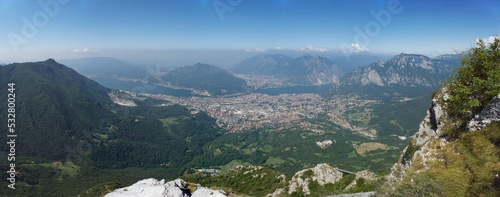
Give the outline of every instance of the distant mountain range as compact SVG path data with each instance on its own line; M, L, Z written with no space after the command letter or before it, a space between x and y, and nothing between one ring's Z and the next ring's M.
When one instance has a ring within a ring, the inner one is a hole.
M330 60L326 58L318 56L305 55L297 58L293 58L279 54L262 54L264 55L259 55L246 59L234 66L232 70L236 73L255 75L261 75L277 77L301 85L312 85L335 84L339 84L339 79L342 74L341 68Z
M233 67L232 70L237 73L241 73L259 75L272 75L283 76L297 74L296 65L293 58L284 55L278 54L261 54L263 55L258 55L244 60Z
M334 84L347 90L351 87L418 87L429 88L436 87L438 83L449 76L452 70L461 65L460 56L464 55L451 54L438 56L432 59L423 55L409 54L402 54L394 56L385 63L381 58L364 54L354 54L348 57L338 57L334 59L344 63L342 67L327 58L315 55L305 55L295 58L280 54L261 54L244 60L237 64L230 70L234 73L255 76L263 76L280 81L282 86L299 85L315 85ZM214 95L225 95L245 92L249 89L246 81L235 76L231 73L215 66L200 63L195 65L182 67L172 70L166 70L166 68L158 68L151 72L144 66L128 63L112 58L82 58L84 59L62 61L82 74L94 78L132 79L156 83L167 82L178 87L191 88ZM371 60L372 64L360 65ZM348 69L346 74L342 68Z
M360 67L347 74L342 77L342 85L355 86L359 86L404 87L434 87L438 86L440 81L446 78L451 74L452 70L458 66L458 56L448 55L433 59L422 55L408 54L401 54L394 57L387 62L380 61L364 67Z
M353 54L348 54L331 56L327 56L327 57L341 67L345 74L346 73L350 72L356 68L365 66L375 62L382 61L380 60L385 61L390 59L394 56L390 55L380 55L374 56L369 54L361 53L351 53Z
M242 79L236 77L230 73L217 67L211 65L203 64L197 64L192 66L186 66L178 68L168 73L162 77L163 80L172 83L173 85L209 91L208 92L213 95L221 95L238 93L246 91L246 82Z

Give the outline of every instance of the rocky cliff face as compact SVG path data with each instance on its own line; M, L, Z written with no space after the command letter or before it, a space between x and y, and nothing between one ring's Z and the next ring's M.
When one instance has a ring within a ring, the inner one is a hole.
M354 85L367 86L372 85L377 86L381 86L424 87L432 87L438 85L438 82L448 76L451 72L453 65L448 61L437 59L431 59L423 55L407 54L401 54L396 56L387 62L380 61L365 67L361 67L356 69L352 72L344 76L341 81L342 85Z
M123 197L130 196L153 197L225 197L227 196L225 192L221 190L213 190L197 185L195 191L191 193L188 189L187 184L182 179L178 179L165 183L165 180L158 180L152 178L148 179L142 180L128 187L118 189L104 196L107 197Z
M452 158L456 157L462 159L465 157L460 155L464 153L463 149L458 149L454 147L464 145L457 142L465 139L449 140L442 136L444 132L456 124L448 118L446 102L449 96L446 88L442 88L435 96L432 100L432 104L428 111L427 115L420 125L418 132L412 137L412 141L404 150L400 157L398 162L394 164L387 178L386 186L391 190L405 179L409 170L413 166L417 166L412 169L413 175L430 170L435 170L436 165L441 165L446 166L448 162L452 162ZM490 105L486 106L483 110L467 123L467 127L463 130L470 132L478 131L484 128L494 121L500 121L500 95L492 100ZM480 158L483 156L477 155L473 156ZM478 146L476 143L471 146ZM474 153L478 155L483 153ZM493 173L491 176L495 176ZM412 177L410 180L413 181Z
M296 59L300 62L299 63L305 68L307 74L306 79L309 83L313 85L334 84L340 84L339 78L341 74L341 69L331 61L325 58L318 56L305 55Z
M137 106L137 105L132 97L128 94L121 90L112 90L108 95L113 102L119 105L124 106L134 107Z
M425 164L427 160L437 160L433 156L433 147L430 147L432 141L437 142L440 147L444 147L447 143L446 139L440 138L441 130L446 121L447 114L444 106L438 101L442 100L446 101L449 97L445 89L440 90L432 100L432 104L428 111L426 116L420 125L417 133L413 136L409 146L404 149L397 163L394 164L388 177L387 184L392 187L401 181L405 175L407 170L413 163L417 157L422 157L422 162ZM413 150L417 147L420 147L419 150Z

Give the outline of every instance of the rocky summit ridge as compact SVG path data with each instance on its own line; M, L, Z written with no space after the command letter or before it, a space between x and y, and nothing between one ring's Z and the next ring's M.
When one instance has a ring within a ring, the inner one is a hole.
M448 77L455 65L447 61L439 59L431 59L423 55L407 54L402 53L402 54L394 56L392 59L386 62L381 61L369 65L365 67L360 67L342 77L341 82L342 85L374 86L389 87L399 86L404 87L434 87L438 85L439 81Z

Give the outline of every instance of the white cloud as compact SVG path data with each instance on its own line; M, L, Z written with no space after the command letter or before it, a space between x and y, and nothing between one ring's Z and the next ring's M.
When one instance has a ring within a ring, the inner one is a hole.
M274 49L279 50L283 49L282 48L278 46Z
M352 43L351 46L352 48L353 46L354 52L358 53L369 52L369 49L366 47L360 46L360 45L356 43Z
M247 49L244 51L249 52L265 52L269 49L261 48L256 48L254 49Z
M500 37L496 36L491 36L487 38L484 38L482 39L487 45L493 43L495 39L495 38L500 39ZM476 39L476 44L479 40L480 39Z
M308 45L308 46L298 49L301 51L308 51L321 52L325 52L330 50L326 48L313 47L315 46Z
M98 50L95 50L87 48L82 48L84 49L73 49L72 52L75 53L83 53L94 52L98 52Z

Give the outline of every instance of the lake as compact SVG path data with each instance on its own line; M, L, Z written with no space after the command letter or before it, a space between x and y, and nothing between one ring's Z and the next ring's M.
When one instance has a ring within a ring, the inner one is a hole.
M158 94L162 94L174 96L179 97L186 97L195 96L188 90L183 90L168 88L166 87L139 82L134 82L122 81L114 79L109 79L99 78L93 80L104 86L108 88L129 91L147 93ZM253 91L252 93L256 93L272 95L287 94L302 94L307 93L320 94L331 91L335 86L331 84L325 84L327 85L309 86L296 86L277 88L261 89Z
M109 79L100 78L96 79L91 79L93 80L104 86L108 88L129 91L146 93L157 94L162 94L174 96L179 97L188 97L193 96L189 90L183 90L168 88L166 87L139 82L130 82L122 81L114 79Z

